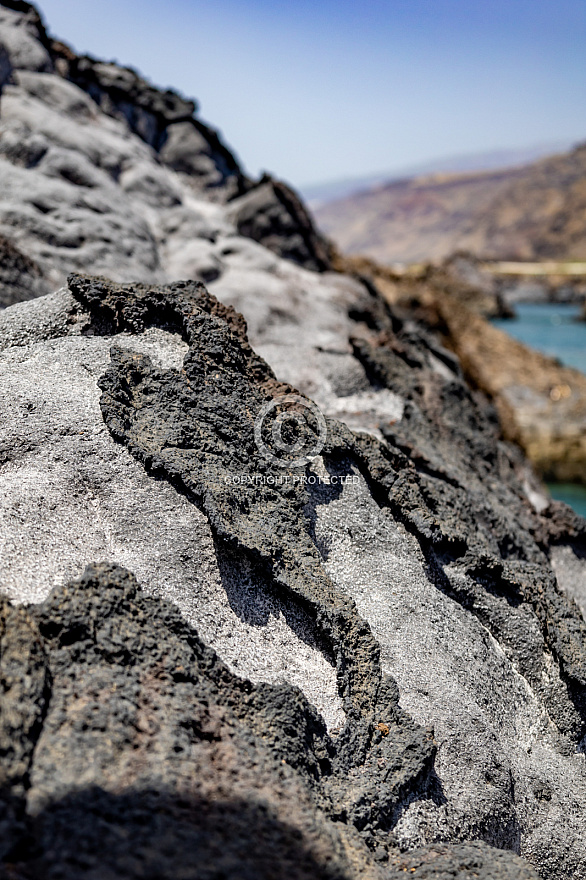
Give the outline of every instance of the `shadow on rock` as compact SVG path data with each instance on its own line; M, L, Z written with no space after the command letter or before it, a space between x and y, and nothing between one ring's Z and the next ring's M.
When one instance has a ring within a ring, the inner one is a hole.
M257 627L266 627L271 617L283 616L288 626L297 637L310 647L319 650L326 658L330 664L335 666L335 658L330 646L317 626L309 608L305 608L300 600L292 594L287 596L284 590L273 583L259 564L250 560L216 536L214 540L217 564L223 587L232 610L244 623Z
M300 830L277 820L264 803L237 799L210 800L150 789L117 795L93 787L70 795L50 805L29 823L28 832L16 843L0 871L2 877L26 880L43 877L76 878L102 878L128 880L135 878L180 878L184 880L232 878L237 876L241 880L315 878L330 880L344 876L339 871L319 862L304 844Z

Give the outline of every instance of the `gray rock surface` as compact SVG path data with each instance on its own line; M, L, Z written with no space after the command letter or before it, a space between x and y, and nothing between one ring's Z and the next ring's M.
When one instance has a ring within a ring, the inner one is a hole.
M579 606L582 615L586 620L586 555L583 547L569 543L552 547L551 556L552 565L560 588Z
M148 479L124 448L112 444L101 418L97 382L109 363L111 341L100 337L82 338L83 323L72 322L63 329L76 335L28 344L6 349L0 357L2 384L13 388L14 396L3 398L1 450L14 461L4 466L0 477L3 501L0 516L4 544L0 565L0 579L7 596L35 603L44 599L55 585L83 571L89 557L114 559L134 572L147 591L173 598L193 625L240 673L256 680L273 681L286 677L305 690L333 727L343 722L333 669L316 645L315 626L300 610L275 604L269 597L256 596L244 570L239 575L219 569L208 520L171 487ZM123 336L120 341L138 352L149 354L161 368L180 369L186 347L177 335L151 329L135 338ZM34 325L41 328L48 310L44 300L35 303ZM32 499L35 506L23 515L17 513ZM274 652L267 656L266 641L274 642ZM70 299L58 295L64 312ZM68 537L76 531L79 539L72 545ZM31 312L32 302L20 310ZM294 630L285 620L293 620Z
M0 8L0 26L2 30L2 46L12 68L16 69L52 73L53 65L49 50L48 39L39 14L30 3L6 1Z
M0 311L0 590L6 597L0 612L0 834L4 869L11 878L184 876L430 878L585 878L586 742L586 523L561 504L547 504L522 454L501 440L495 414L485 400L466 386L457 360L414 323L397 317L370 286L326 270L302 217L273 180L253 189L185 98L153 89L131 70L78 57L48 37L35 10L19 0L1 0L0 31L6 74L0 101L0 230L17 265L1 263L12 302L36 295L74 269L106 273L123 284L77 275L57 292ZM308 401L294 417L303 430L298 438L282 395L300 392L315 401L325 418L326 436L305 469L287 467L283 443L300 439L312 451L322 422ZM260 437L275 457L263 456L254 429L265 407L274 415L260 426ZM262 841L252 856L250 836Z
M0 233L36 262L55 288L63 284L69 271L89 269L120 280L174 280L187 271L189 277L197 277L198 266L172 258L203 236L211 245L220 234L232 235L239 224L246 235L263 240L275 251L314 271L329 268L328 250L296 195L282 184L273 183L262 221L255 223L249 210L244 223L242 196L253 186L218 133L197 118L195 103L171 91L159 91L130 69L76 55L66 46L49 37L36 10L28 4L2 0L0 14ZM234 216L220 211L212 222L203 222L213 204L235 199ZM205 272L210 258L200 253ZM258 233L264 221L271 228ZM266 192L262 185L255 193Z
M10 242L0 236L0 309L17 302L27 300L50 293L50 289L39 268L31 259L23 254Z
M584 523L558 507L539 516L524 498L525 472L454 373L449 381L436 372L437 357L415 333L395 323L394 368L405 415L368 433L352 433L340 423L329 419L326 445L309 473L330 477L307 487L247 486L231 481L233 474L275 474L254 448L253 417L265 400L287 390L247 345L243 321L195 285L179 284L170 288L124 287L73 277L68 291L12 307L2 315L2 382L6 391L0 469L3 544L1 580L12 601L40 602L96 558L131 569L148 595L171 600L233 672L258 683L284 680L300 688L324 717L340 770L325 784L333 815L344 815L367 853L378 853L389 871L395 854L446 841L478 839L525 856L546 877L585 876L580 834L586 800L586 779L582 752L584 629L578 610L558 590L544 549L551 545L554 557L584 545ZM378 303L368 301L347 315L353 282L326 283L312 322L317 339L325 332L325 314L339 315L338 332L356 331L354 347L337 346L343 374L372 375L371 349ZM420 409L434 380L449 393L441 411ZM371 385L374 413L383 390ZM451 459L441 461L443 441L452 447ZM435 746L431 749L426 728L433 728ZM259 338L268 328L258 321Z

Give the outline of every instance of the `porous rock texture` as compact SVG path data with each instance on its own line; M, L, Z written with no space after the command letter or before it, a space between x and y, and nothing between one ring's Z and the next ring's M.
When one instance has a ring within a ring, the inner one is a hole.
M393 876L415 867L415 876L520 876L531 870L509 860L519 852L545 877L586 875L580 833L586 800L584 757L585 626L570 596L557 584L547 555L582 560L586 544L585 523L557 504L538 514L529 503L531 473L515 450L499 441L495 419L468 391L451 356L414 328L402 325L372 293L348 310L334 286L306 317L318 335L338 317L340 375L355 399L366 396L362 432L328 417L326 445L307 470L322 480L278 482L299 474L263 458L256 446L253 426L263 404L291 391L249 346L244 320L193 281L163 286L122 285L78 274L60 293L11 307L2 317L4 403L1 470L3 555L0 579L16 608L6 605L3 644L8 698L18 680L9 735L18 742L18 772L8 760L6 859L20 877L53 870L77 877L103 863L114 876L145 876L165 857L168 871L184 867L187 851L244 861L242 840L251 823L267 846L249 870L275 877L297 859L299 876ZM13 668L12 619L34 635L34 673L19 677ZM115 846L100 848L121 826L134 843L130 862ZM327 387L328 357L317 349L313 378ZM388 419L386 391L401 399L404 413ZM92 828L71 839L66 831L74 820ZM491 845L439 846L474 839ZM103 559L77 582L87 562ZM189 876L209 876L200 863ZM343 393L331 412L345 410Z
M416 319L457 356L468 381L489 397L497 411L504 436L521 447L541 477L550 482L586 483L586 376L578 370L563 366L560 362L517 341L484 319L491 314L506 314L506 305L498 293L489 294L481 274L467 256L457 255L439 268L429 264L400 273L364 258L344 258L337 255L336 265L372 283L397 312Z
M74 273L58 292L18 303L0 313L0 615L0 872L14 880L50 878L361 878L586 878L584 749L586 729L586 523L562 504L548 503L520 451L503 441L495 413L465 382L457 359L414 321L398 316L370 284L329 271L293 202L284 221L270 206L278 185L266 179L254 188L199 126L188 101L152 89L131 71L80 58L49 38L35 10L20 0L1 0L0 125L0 231L55 284L74 269L108 272L115 280ZM316 402L325 417L326 433L309 400L297 416L307 448L317 451L306 465L289 467L275 438L296 440L282 396L299 392ZM199 153L189 143L194 131L207 141Z

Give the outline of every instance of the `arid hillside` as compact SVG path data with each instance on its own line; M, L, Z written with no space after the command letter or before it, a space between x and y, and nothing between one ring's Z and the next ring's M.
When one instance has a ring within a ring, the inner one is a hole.
M465 249L485 258L524 260L529 259L583 259L586 255L586 143L567 153L551 157L520 168L470 174L436 175L399 181L321 206L315 212L319 224L345 253L364 253L382 262L439 260L458 249Z

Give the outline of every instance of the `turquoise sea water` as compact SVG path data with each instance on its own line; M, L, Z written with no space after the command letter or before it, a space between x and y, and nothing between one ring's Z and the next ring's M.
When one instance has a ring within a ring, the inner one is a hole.
M573 508L577 513L586 518L586 487L573 484L547 484L553 498L557 500L563 501Z
M578 369L586 374L586 322L576 320L580 313L580 307L575 305L557 304L534 304L524 303L515 306L517 318L506 320L496 320L492 322L520 341L553 357L557 357L564 365ZM549 484L549 490L555 499L564 501L580 514L586 517L586 487L572 484Z
M494 320L494 324L522 342L553 357L557 357L564 365L578 369L586 374L586 322L576 320L580 314L581 306L562 304L539 304L523 303L514 306L517 315L516 319Z

